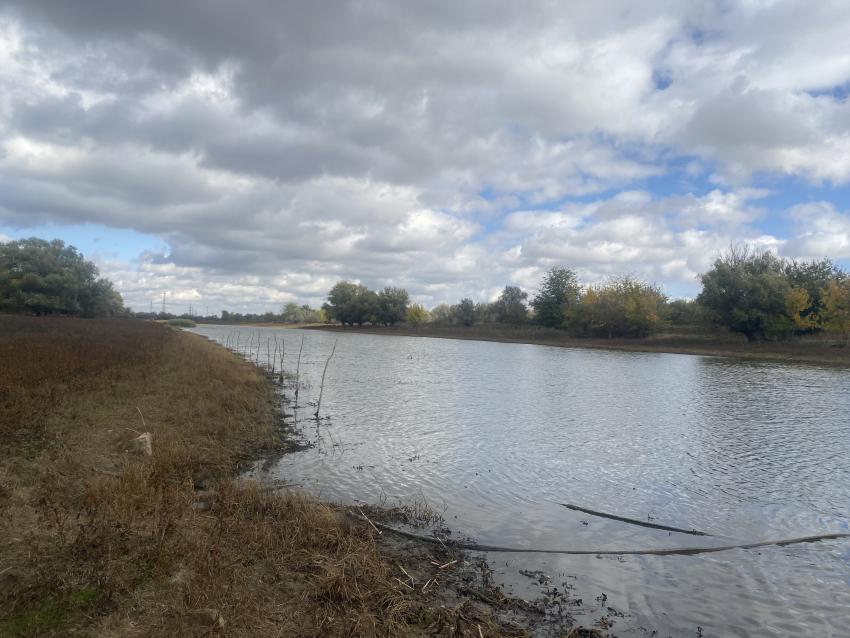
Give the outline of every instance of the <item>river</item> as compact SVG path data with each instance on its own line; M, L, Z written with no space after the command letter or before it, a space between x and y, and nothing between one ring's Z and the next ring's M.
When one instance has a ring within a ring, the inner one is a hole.
M850 369L716 357L571 349L533 345L225 326L199 326L193 331L219 342L240 333L242 346L251 333L265 364L267 340L286 341L284 368L294 373L301 337L306 338L301 362L300 423L314 447L282 457L265 477L285 481L328 499L352 502L426 502L444 515L453 537L473 538L480 544L536 549L635 552L643 550L736 545L850 532ZM711 636L850 636L850 538L682 555L610 554L487 553L497 582L524 598L537 597L543 588L518 572L542 570L589 603L599 599L597 613L585 608L582 624L614 610L612 635ZM705 532L706 537L654 529L566 508L565 504L659 525ZM311 417L326 360L338 338L336 352L328 367L319 426Z

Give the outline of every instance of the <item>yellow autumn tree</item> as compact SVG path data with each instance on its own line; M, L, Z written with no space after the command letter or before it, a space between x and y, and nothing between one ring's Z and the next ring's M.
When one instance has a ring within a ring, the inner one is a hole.
M822 298L821 325L826 331L845 332L850 331L850 280L846 280L840 283L833 279L822 292Z
M789 324L789 328L804 331L817 328L821 317L816 312L811 312L812 308L812 299L807 290L800 286L793 286L791 293L785 296L786 314Z
M635 337L645 337L658 329L664 322L669 314L666 295L655 285L641 280L631 273L625 273L617 276L610 277L606 283L588 287L583 293L580 303L569 309L565 315L564 325L575 333L611 338L628 336Z
M416 303L409 306L406 316L407 323L414 325L421 323L426 318L426 312L424 308L421 304Z

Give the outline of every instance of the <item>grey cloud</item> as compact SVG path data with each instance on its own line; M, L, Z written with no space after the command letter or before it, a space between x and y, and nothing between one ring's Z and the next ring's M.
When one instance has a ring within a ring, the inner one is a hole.
M598 275L607 268L636 267L669 281L685 282L714 247L764 214L742 190L706 197L655 198L633 192L636 182L665 173L665 163L692 153L718 163L720 178L742 184L756 171L776 171L840 184L847 180L848 104L804 94L808 88L847 82L840 33L850 20L838 5L827 3L808 13L798 2L768 5L658 2L636 3L391 2L269 3L264 1L111 3L31 0L6 4L0 15L24 40L0 73L0 218L17 224L98 222L157 235L172 246L169 256L141 258L142 274L114 265L134 291L184 279L186 290L203 289L224 299L228 281L240 282L232 299L283 298L272 290L279 284L309 295L335 277L405 285L424 299L440 301L475 291L487 295L507 279L530 286L546 266L563 259ZM621 189L595 203L561 207L562 200ZM659 71L671 83L658 91Z

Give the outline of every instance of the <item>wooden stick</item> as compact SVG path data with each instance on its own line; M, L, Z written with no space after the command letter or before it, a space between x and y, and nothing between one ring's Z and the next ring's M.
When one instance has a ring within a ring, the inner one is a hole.
M414 589L416 588L412 587L403 581L397 578L395 578L399 583L412 590L416 590Z
M315 416L318 420L319 416L319 412L322 398L325 376L329 363L335 352L335 348L338 340L335 341L331 355L328 357L323 373L320 389L320 394L318 399L317 408Z
M376 532L380 535L382 534L382 531L377 528L367 516L363 513L361 509L358 508L358 510L366 521L374 528Z
M296 408L297 404L299 390L300 380L300 361L304 343L305 337L306 336L302 335L301 348L300 346L296 375L296 390L295 388Z

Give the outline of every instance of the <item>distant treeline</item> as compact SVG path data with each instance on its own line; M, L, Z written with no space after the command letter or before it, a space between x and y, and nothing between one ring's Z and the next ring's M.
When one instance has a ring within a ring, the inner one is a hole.
M215 316L209 317L194 317L208 323L222 322L227 323L292 323L296 324L313 323L324 323L326 319L324 311L312 309L309 305L299 305L294 302L288 302L277 313L270 311L260 314L249 313L245 314L232 312L222 309L220 318Z
M732 246L717 257L709 270L698 277L702 287L696 299L672 299L658 286L629 273L612 276L600 284L582 284L573 268L553 267L544 276L533 299L519 287L507 285L494 302L477 303L467 297L452 305L441 304L428 311L420 304L413 304L404 288L387 287L377 293L363 285L342 281L333 285L321 310L289 301L279 311L248 315L221 310L221 317L185 313L179 317L212 323L338 323L349 325L435 322L467 326L496 323L519 327L529 324L562 329L577 337L645 337L671 326L724 326L747 337L748 341L783 339L794 335L850 331L850 277L828 258L804 263L780 258L772 252L744 246ZM32 238L0 244L0 312L58 313L87 317L131 317L170 320L178 316L170 313L132 313L109 281L98 277L98 268L60 240L48 241Z
M582 285L575 270L563 267L552 268L544 276L533 299L518 287L507 285L497 300L480 304L467 297L453 305L441 304L428 311L418 304L410 304L408 292L400 288L387 288L377 293L362 285L341 281L331 289L323 309L328 320L350 325L436 322L469 326L476 324L501 323L518 327L529 324L562 329L577 337L645 337L671 326L725 326L752 341L763 339L780 340L791 336L823 332L850 332L850 281L845 271L826 258L820 261L800 262L778 258L774 253L745 246L733 246L716 258L711 268L699 277L702 288L696 299L670 299L659 286L628 273L612 276L602 283Z

